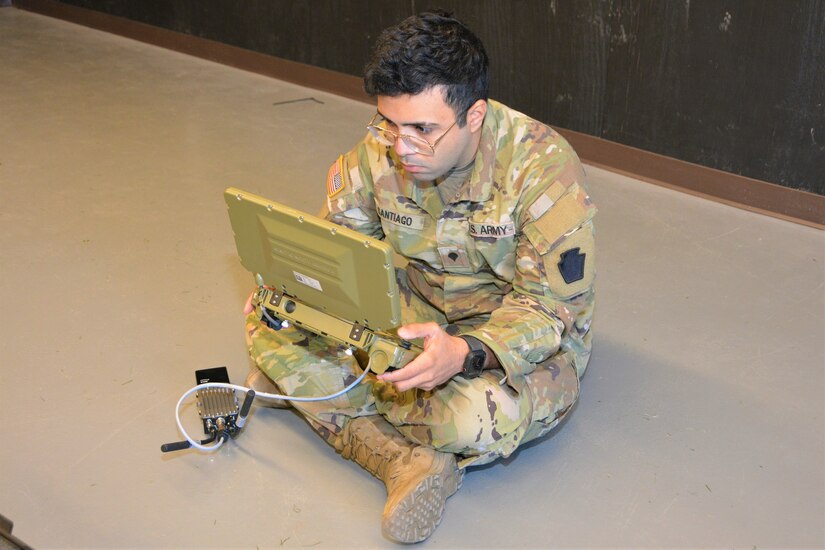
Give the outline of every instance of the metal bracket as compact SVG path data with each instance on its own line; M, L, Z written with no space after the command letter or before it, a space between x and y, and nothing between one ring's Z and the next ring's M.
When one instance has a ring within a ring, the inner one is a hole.
M352 329L350 333L349 338L354 341L359 341L363 333L364 327L357 323L352 324Z
M280 293L275 291L271 291L271 296L268 302L268 303L274 307L278 307L284 295Z

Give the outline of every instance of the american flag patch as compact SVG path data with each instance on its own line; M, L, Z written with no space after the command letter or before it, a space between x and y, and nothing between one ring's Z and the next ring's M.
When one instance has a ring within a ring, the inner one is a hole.
M339 156L335 163L331 166L328 173L327 184L328 197L331 198L344 188L343 169L343 156Z

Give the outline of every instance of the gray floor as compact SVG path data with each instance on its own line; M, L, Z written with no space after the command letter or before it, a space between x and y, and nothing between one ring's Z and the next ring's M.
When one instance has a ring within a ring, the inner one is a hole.
M232 184L314 212L321 203L328 164L362 135L372 107L6 7L0 13L0 299L4 315L0 353L0 398L5 426L0 444L0 512L15 521L14 535L37 547L391 547L380 535L378 518L384 501L383 487L354 464L341 459L289 411L256 409L242 438L215 454L161 455L159 444L177 439L173 407L199 368L226 364L234 381L242 381L247 369L240 307L253 282L237 261L221 192ZM745 212L590 168L591 190L600 206L597 344L577 410L554 436L519 451L513 460L470 471L428 547L825 547L825 233ZM196 428L195 412L186 408L187 423Z

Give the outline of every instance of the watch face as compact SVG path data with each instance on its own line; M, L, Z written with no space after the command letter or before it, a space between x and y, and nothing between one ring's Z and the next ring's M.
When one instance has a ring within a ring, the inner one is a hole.
M484 365L486 361L486 354L484 350L476 350L470 352L466 358L463 367L463 373L466 378L474 378L479 376L483 370Z
M462 373L465 378L475 378L479 376L483 370L487 357L486 353L481 342L477 339L468 335L464 335L460 337L466 340L470 350L464 361Z

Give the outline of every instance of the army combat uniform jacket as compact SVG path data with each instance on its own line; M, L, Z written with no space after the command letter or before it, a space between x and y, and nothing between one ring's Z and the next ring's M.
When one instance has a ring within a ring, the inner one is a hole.
M594 301L595 257L593 219L596 210L586 190L584 170L571 146L553 129L490 99L479 147L469 179L452 198L443 201L433 182L420 182L404 172L393 148L380 144L369 135L331 167L328 185L329 220L388 242L407 260L406 275L413 293L441 313L435 321L456 326L487 344L501 363L506 383L516 392L524 391L528 376L539 367L561 362L573 367L579 379L587 366L591 348L590 327Z
M443 198L434 183L417 181L402 170L393 150L367 137L332 166L328 180L329 218L340 224L387 241L408 261L405 269L397 271L402 301L402 323L436 321L450 333L472 334L492 348L502 366L470 379L457 375L431 392L417 388L399 393L392 384L368 376L359 386L334 399L292 403L314 428L331 443L351 418L380 414L411 442L459 455L461 467L482 464L512 453L518 446L553 429L571 409L579 394L579 381L590 356L590 324L593 308L594 253L592 220L595 209L585 189L583 169L569 144L552 129L491 100L482 129L479 149L467 180L454 196ZM361 371L355 357L342 353L337 342L295 327L274 331L263 325L254 312L247 317L246 334L250 355L257 365L287 396L304 397L333 394L352 382Z

